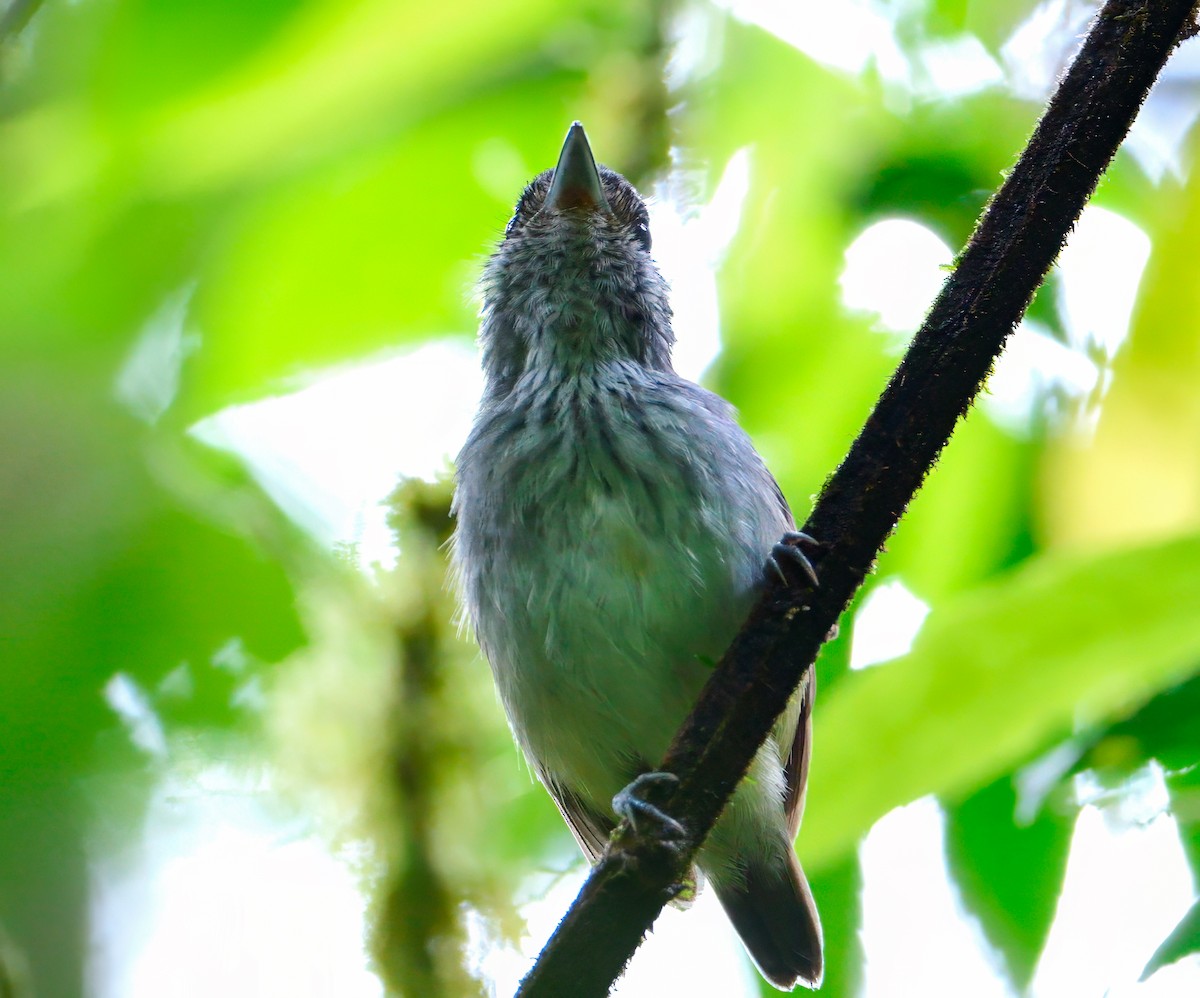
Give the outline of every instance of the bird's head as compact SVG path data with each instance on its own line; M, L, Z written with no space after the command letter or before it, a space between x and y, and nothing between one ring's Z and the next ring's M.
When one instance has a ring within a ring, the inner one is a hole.
M502 242L489 261L483 279L483 321L481 336L490 388L507 394L523 376L554 370L564 373L584 371L611 360L630 361L652 369L669 370L672 336L667 287L652 259L648 211L636 189L622 175L595 163L583 126L577 121L570 128L555 168L539 174L524 188Z

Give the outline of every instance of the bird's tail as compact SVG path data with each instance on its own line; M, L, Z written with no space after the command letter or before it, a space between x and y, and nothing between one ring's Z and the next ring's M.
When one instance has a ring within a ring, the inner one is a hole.
M811 988L819 987L823 976L822 933L816 906L804 874L792 849L787 848L787 864L751 865L740 883L714 883L714 890L744 944L765 978L780 990L792 990L798 983Z

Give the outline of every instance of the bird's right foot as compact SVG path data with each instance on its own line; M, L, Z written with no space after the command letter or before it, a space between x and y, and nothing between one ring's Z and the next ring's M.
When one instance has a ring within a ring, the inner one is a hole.
M789 531L783 535L782 540L774 545L767 559L764 571L782 581L785 586L793 584L783 568L783 563L789 563L799 569L814 587L819 586L818 576L804 548L817 549L821 547L820 542L806 533L798 531Z

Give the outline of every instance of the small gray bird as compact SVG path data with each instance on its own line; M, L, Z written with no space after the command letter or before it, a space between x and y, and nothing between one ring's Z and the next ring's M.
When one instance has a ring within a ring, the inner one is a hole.
M473 429L458 459L453 557L467 614L490 666L516 739L592 863L601 856L616 820L612 807L636 811L637 778L654 767L753 603L782 538L801 540L781 492L725 401L675 374L669 361L673 337L667 287L652 260L647 208L631 183L596 163L579 122L569 129L557 166L530 182L484 275L480 338L486 386ZM812 681L792 699L696 859L763 975L780 989L821 984L823 939L815 903L792 847L803 807L810 749Z

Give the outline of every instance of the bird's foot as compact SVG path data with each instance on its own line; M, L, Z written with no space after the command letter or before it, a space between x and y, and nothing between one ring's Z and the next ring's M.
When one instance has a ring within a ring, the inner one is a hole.
M662 841L674 841L687 838L684 826L660 808L645 799L645 792L672 788L678 784L678 779L674 774L666 772L648 772L640 775L614 796L612 803L613 809L628 825L631 831L640 836L651 836Z
M815 550L821 548L821 543L809 535L798 531L789 531L783 535L782 540L774 545L767 559L764 571L770 576L776 577L786 586L791 585L791 581L783 569L783 563L787 562L799 569L814 587L819 586L818 576L804 548Z

